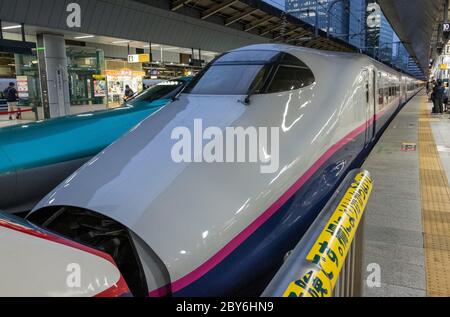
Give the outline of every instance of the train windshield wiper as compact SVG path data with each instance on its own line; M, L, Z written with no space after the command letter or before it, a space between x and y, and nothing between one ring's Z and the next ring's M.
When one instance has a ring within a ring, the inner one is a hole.
M251 102L251 97L256 94L260 92L266 81L269 72L268 71L268 67L264 66L259 72L256 76L254 81L250 87L248 94L244 100L243 101L244 104L248 106Z
M257 83L252 86L254 87L250 89L246 97L243 101L243 104L248 106L249 105L251 104L251 97L256 94L259 90L259 88L261 80L258 80L258 82L255 82Z

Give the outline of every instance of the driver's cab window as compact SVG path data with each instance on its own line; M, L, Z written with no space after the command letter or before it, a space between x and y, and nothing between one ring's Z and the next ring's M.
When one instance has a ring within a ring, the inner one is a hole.
M187 94L208 95L253 95L285 91L289 91L303 88L310 85L316 81L311 70L298 58L288 53L275 51L258 51L250 50L226 53L214 61L199 75L190 82L183 93Z
M268 93L276 93L295 90L303 88L312 84L316 81L311 71L307 68L295 66L285 65L280 65L268 89Z

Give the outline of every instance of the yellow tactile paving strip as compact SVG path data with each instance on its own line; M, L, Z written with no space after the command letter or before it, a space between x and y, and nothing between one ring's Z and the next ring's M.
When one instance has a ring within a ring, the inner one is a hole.
M450 190L448 181L441 162L430 124L430 122L439 121L439 119L430 118L429 110L424 99L421 105L419 123L419 156L422 214L424 237L427 295L430 296L450 296Z

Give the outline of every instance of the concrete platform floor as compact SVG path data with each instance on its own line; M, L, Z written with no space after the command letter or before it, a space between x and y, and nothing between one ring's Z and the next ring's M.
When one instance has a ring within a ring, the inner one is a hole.
M380 269L380 285L368 285L367 279L374 281L373 271L365 272L366 278L363 282L363 296L387 296L391 297L402 296L448 296L446 283L450 283L439 278L447 272L434 272L442 266L441 259L435 255L436 247L432 245L432 235L450 236L450 231L443 227L441 218L437 219L435 209L426 206L433 204L440 198L450 202L448 183L450 176L450 115L429 115L432 106L428 101L425 93L421 92L410 101L393 121L372 152L363 167L370 172L374 180L374 191L366 211L364 250L364 269L373 264ZM440 174L446 179L441 182L438 193L437 187L433 187L428 178ZM402 143L412 143L417 145L417 149L412 151L402 151ZM433 158L433 149L436 153L434 166L427 166L429 157ZM440 213L450 212L449 206L442 203ZM444 233L431 232L436 226ZM428 140L423 136L429 130ZM444 250L446 256L450 250ZM443 250L438 247L441 255ZM432 195L442 195L437 198Z

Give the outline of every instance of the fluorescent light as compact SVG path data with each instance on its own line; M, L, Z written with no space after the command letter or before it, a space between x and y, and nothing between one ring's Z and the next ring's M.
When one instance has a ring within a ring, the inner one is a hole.
M88 35L84 36L80 36L74 37L76 39L81 39L92 38L96 37L93 35Z
M160 47L160 45L158 44L152 44L151 46L154 47ZM147 45L145 46L141 47L143 48L150 48L150 46L151 45Z
M15 26L10 26L4 27L1 29L6 30L17 29L23 27L20 25L13 25Z
M120 40L122 41L117 41L111 43L113 44L117 44L130 43L130 41L128 40Z

